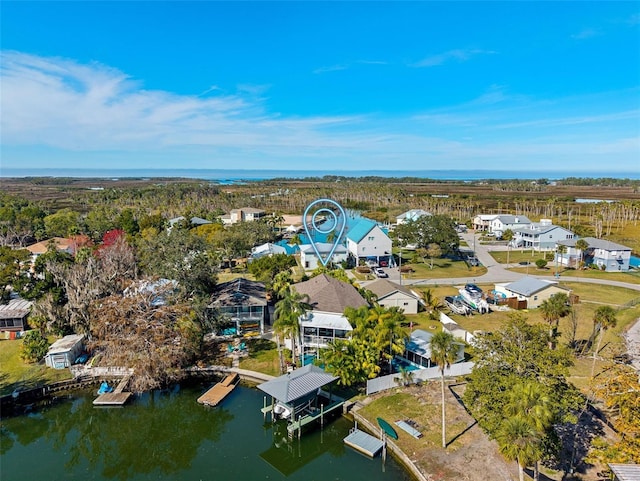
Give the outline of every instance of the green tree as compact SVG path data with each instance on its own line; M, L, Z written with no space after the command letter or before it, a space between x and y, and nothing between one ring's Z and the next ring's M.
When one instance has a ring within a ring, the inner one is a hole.
M540 269L544 269L546 266L548 262L547 260L543 259L537 259L535 262L537 268Z
M300 337L300 318L304 316L311 308L309 304L309 296L300 294L290 287L276 304L274 314L276 319L273 327L275 333L279 336L289 337L291 339L292 351L292 355L294 366L297 365L297 341Z
M612 307L607 305L603 305L598 307L594 313L593 320L594 325L593 332L598 338L598 342L593 354L593 359L591 373L591 377L593 378L595 371L595 366L597 354L599 353L602 340L604 333L610 328L617 326L617 315L616 310Z
M440 298L433 293L432 289L428 288L422 293L422 299L424 307L428 314L430 320L438 320L440 311L443 307Z
M430 259L430 269L433 269L433 259L441 257L442 253L442 249L441 249L440 245L439 245L435 243L430 243L427 248L427 252Z
M139 231L139 226L137 221L132 210L126 207L119 215L116 220L117 227L121 229L130 235L136 235Z
M53 214L49 215L44 218L44 226L47 237L65 237L82 232L83 228L82 229L81 217L79 213L70 209L64 208Z
M35 330L28 331L23 340L20 350L20 357L27 362L32 363L40 361L47 353L50 343L40 330L35 329Z
M562 244L557 244L556 247L556 253L555 257L556 265L556 276L558 275L559 269L559 261L564 258L564 254L566 254L567 250L567 246Z
M566 316L571 312L571 308L567 294L563 293L556 293L549 298L542 302L538 309L539 309L544 320L549 323L549 346L552 350L555 345L555 340L557 336L557 331L560 319Z
M438 364L441 375L441 394L442 416L442 447L446 449L446 426L445 393L445 379L444 375L445 369L450 367L451 364L455 362L457 354L458 347L452 334L445 331L440 331L433 336L430 343L431 355L431 360Z
M497 433L496 438L498 442L500 451L507 459L517 462L519 470L519 480L524 481L524 468L541 457L542 453L540 448L541 437L534 427L523 418L517 416L506 419Z
M584 264L584 257L585 253L589 247L589 246L588 242L584 239L578 239L575 244L576 249L578 249L580 253L580 256L579 267L582 267Z
M7 246L0 246L0 303L8 302L11 294L11 290L21 292L22 288L29 280L30 251L23 249L13 249Z

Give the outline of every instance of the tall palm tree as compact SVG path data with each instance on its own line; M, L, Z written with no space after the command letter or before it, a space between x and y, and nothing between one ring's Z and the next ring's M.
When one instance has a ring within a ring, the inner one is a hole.
M445 402L444 372L456 359L458 347L452 334L445 331L440 331L433 336L430 343L431 351L431 359L440 366L441 380L441 392L442 414L442 447L446 449L446 425Z
M597 307L593 317L594 327L594 334L598 336L598 341L597 346L593 353L593 360L591 374L592 379L595 371L595 365L597 353L599 352L601 343L604 336L604 331L605 331L616 326L617 324L616 310L612 307L607 305Z
M575 246L580 252L580 263L579 265L581 268L584 262L584 254L588 248L589 246L588 242L584 239L580 239L576 241Z
M382 354L388 348L388 354L383 354L388 360L390 364L395 354L403 354L405 343L408 336L406 332L401 325L405 318L404 314L396 307L387 308L379 306L376 306L369 309L369 321L375 324L374 330L376 334L376 345Z
M274 313L276 320L274 324L274 330L277 335L288 337L291 339L293 364L297 366L297 354L296 343L300 336L300 318L306 314L311 308L308 295L303 295L293 290L289 287L284 294L281 300L277 302Z
M519 469L519 480L524 481L524 468L541 457L540 436L536 430L528 421L521 417L515 416L505 420L502 425L496 436L500 451L507 459L516 461Z
M549 348L554 350L558 326L560 318L564 317L571 312L571 308L568 296L564 293L556 293L549 298L542 302L538 309L539 309L544 320L549 323Z
M556 262L556 277L558 274L559 266L558 266L560 258L564 259L564 255L567 251L567 246L562 244L557 244L556 249L556 254L555 258Z
M533 427L539 434L541 439L552 425L554 417L551 400L544 391L543 385L533 381L525 381L514 385L511 390L505 408L505 414L511 417L519 417L523 419ZM535 470L534 479L538 481L539 477L538 461L537 458L534 463Z
M439 297L435 296L431 289L426 289L422 294L422 299L425 309L428 313L430 319L434 320L438 319L439 312L443 307Z

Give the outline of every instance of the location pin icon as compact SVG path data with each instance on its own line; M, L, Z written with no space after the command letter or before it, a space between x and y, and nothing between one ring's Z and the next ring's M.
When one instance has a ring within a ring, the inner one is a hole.
M319 199L309 204L304 212L303 221L306 234L313 249L323 266L326 266L330 261L337 247L341 241L344 233L347 221L347 216L342 206L335 201L328 199ZM326 247L327 243L316 242L312 237L310 228L321 234L328 234L335 231L335 234L331 248L327 251ZM319 214L324 219L327 227L322 227L317 224ZM307 222L308 215L315 207L316 209L311 218L311 222Z

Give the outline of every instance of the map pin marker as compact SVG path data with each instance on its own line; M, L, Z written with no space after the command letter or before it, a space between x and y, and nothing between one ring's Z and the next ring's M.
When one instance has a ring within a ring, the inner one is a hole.
M306 234L313 249L321 263L326 267L333 255L342 238L347 222L347 217L345 212L341 205L334 201L329 199L319 199L309 204L305 210L303 217L304 226ZM320 234L328 234L332 232L336 233L333 240L333 245L329 252L322 255L318 245L312 237L310 227ZM317 218L320 215L326 218L325 223L329 226L321 228L317 225ZM307 218L309 213L312 209L322 203L324 206L316 210L311 217L311 222L307 224Z

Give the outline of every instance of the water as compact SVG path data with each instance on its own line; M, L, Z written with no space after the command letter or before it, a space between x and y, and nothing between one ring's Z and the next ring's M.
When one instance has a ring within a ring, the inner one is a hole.
M196 399L210 384L152 392L139 397L123 408L96 408L92 406L93 393L79 393L38 408L24 415L2 419L1 470L2 481L43 480L51 481L126 480L183 480L250 481L258 479L319 481L340 480L369 480L408 481L412 479L390 457L383 466L381 459L369 459L344 446L342 441L351 425L345 418L337 418L325 427L303 435L301 441L287 442L283 424L264 423L260 409L263 404L263 395L259 390L237 387L219 408L208 408L197 404Z
M174 177L215 180L221 183L231 183L242 180L262 180L276 178L290 178L321 177L327 175L354 177L374 176L383 177L414 177L438 180L457 180L468 181L488 179L538 179L543 178L554 180L576 176L576 171L558 171L550 170L528 171L498 170L376 170L365 171L359 170L302 170L298 171L267 169L114 169L86 168L24 168L3 166L0 172L0 177L32 177L37 176L96 178L122 178L126 177L145 178ZM612 172L608 170L599 172L580 171L580 177L591 178L599 177L640 179L640 172Z
M640 258L635 256L630 256L630 260L629 264L631 267L640 268Z

